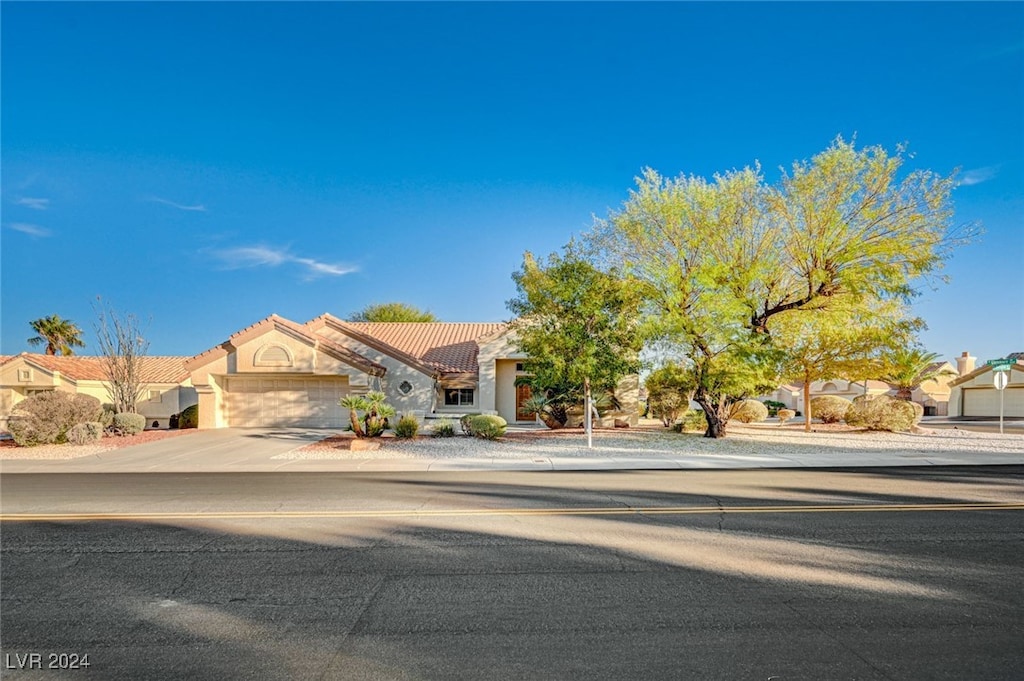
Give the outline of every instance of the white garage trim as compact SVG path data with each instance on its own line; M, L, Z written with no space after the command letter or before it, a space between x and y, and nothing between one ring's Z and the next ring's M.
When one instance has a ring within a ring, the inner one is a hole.
M227 377L224 395L227 424L233 427L269 426L342 427L348 423L348 412L340 407L339 400L350 392L347 377L311 377L251 376L237 377Z

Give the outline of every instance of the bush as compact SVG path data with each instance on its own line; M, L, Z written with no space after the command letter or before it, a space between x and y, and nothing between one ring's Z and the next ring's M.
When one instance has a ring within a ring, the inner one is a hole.
M394 428L394 433L397 438L408 439L414 438L417 434L419 430L419 422L415 416L409 415L403 415Z
M796 412L794 410L782 408L777 411L777 416L779 420L780 425L793 418L796 416Z
M86 445L98 441L103 437L104 427L101 422L92 421L77 424L68 430L66 437L68 443L75 445Z
M119 434L126 435L133 435L141 432L145 429L146 421L145 417L140 414L127 412L115 414L113 418L112 429Z
M810 412L813 418L817 418L823 423L838 423L842 421L852 402L848 399L832 395L813 397L810 401Z
M777 412L781 409L786 408L785 403L777 401L771 400L766 400L762 402L767 408L769 413L769 417L773 417L777 416Z
M105 403L102 406L100 416L97 421L101 423L104 428L111 426L113 422L113 417L116 410L113 404Z
M198 428L198 404L187 407L181 413L178 420L178 425L179 429Z
M845 414L845 420L848 425L866 428L870 430L896 432L908 431L914 425L917 413L911 402L900 400L884 395L867 397L861 396L855 398Z
M503 436L506 432L507 422L501 416L486 414L472 416L469 420L469 425L472 435L479 438L490 440L495 440Z
M454 423L449 419L443 417L433 428L432 433L432 437L439 438L453 437L455 434L455 430Z
M731 409L730 420L734 419L744 423L762 422L768 418L768 408L762 403L753 399L745 399L733 405Z
M704 432L707 428L707 422L705 414L702 409L691 409L683 414L682 418L671 427L676 432Z
M471 419L476 415L468 414L461 417L459 421L461 429L464 435L469 436L473 435L473 431L471 425Z
M59 391L48 391L33 395L17 404L8 425L10 431L16 443L22 446L28 446L66 442L67 432L74 426L80 423L97 421L100 417L101 407L99 400L90 396Z

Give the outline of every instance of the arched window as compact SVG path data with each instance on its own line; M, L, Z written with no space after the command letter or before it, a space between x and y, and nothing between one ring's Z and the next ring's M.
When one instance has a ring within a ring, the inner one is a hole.
M838 392L837 386L833 382L829 382L824 384L822 388L822 392Z
M293 360L290 352L285 346L274 344L263 346L258 350L253 361L255 366L270 367L289 367L293 365Z

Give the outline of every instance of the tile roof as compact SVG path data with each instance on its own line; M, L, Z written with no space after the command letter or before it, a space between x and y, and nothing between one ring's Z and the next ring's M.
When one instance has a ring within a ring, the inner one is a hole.
M383 323L342 321L328 314L310 322L311 328L316 328L316 323L326 321L343 332L347 330L363 335L413 358L427 367L444 373L478 373L477 357L479 349L478 340L503 330L508 326L504 323L467 323L433 322L429 323L395 322Z
M59 356L40 354L23 353L18 356L48 371L58 371L64 376L73 380L106 380L107 376L104 366L105 358L94 356ZM185 366L186 357L174 356L143 356L139 358L141 363L141 381L148 383L180 383L189 377L189 373Z

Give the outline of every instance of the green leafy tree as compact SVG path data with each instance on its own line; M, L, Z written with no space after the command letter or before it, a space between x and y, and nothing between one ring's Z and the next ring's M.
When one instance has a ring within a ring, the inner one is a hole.
M546 261L538 261L529 252L525 253L522 268L512 275L519 295L506 304L518 318L510 324L514 332L514 343L529 356L525 367L532 375L531 385L537 393L550 397L550 389L556 388L566 392L582 388L587 411L586 423L589 443L590 426L589 409L595 388L602 392L613 389L620 379L639 370L640 337L638 333L638 296L632 281L621 277L614 271L601 271L579 256L570 243L563 257L553 253Z
M690 176L667 180L648 168L621 210L598 222L587 240L589 256L599 268L617 268L640 283L645 303L647 337L668 339L683 351L697 379L694 398L706 413L709 437L724 437L730 402L769 389L783 362L782 351L771 343L771 325L778 316L801 313L819 314L841 299L870 310L873 302L910 299L918 282L934 281L953 247L971 236L971 228L953 229L950 196L955 181L927 171L914 171L899 179L904 149L891 156L882 147L857 148L839 138L829 148L808 161L796 163L775 185L767 185L757 167L717 174L712 180Z
M645 380L649 414L661 420L664 426L669 427L689 410L689 405L695 390L695 377L684 365L677 363L670 363L656 369Z
M828 307L807 309L776 316L770 323L771 337L775 346L781 349L781 379L803 381L804 429L809 433L814 415L810 392L812 382L840 377L850 380L864 380L877 371L882 353L909 340L922 323L919 319L910 317L905 307L893 300L874 302L875 307L869 308L851 303L850 295L834 298Z
M62 319L57 314L31 321L30 326L37 335L26 340L32 346L45 345L45 354L50 355L74 355L73 348L86 346L81 338L83 331L71 321Z
M349 317L349 321L356 322L435 322L439 320L429 311L421 311L413 306L402 303L392 302L393 303L372 304L353 314Z
M956 372L944 367L939 354L928 352L920 348L897 347L884 354L881 364L882 372L876 377L893 385L897 389L896 398L910 402L913 390L926 381L946 377L956 376Z

